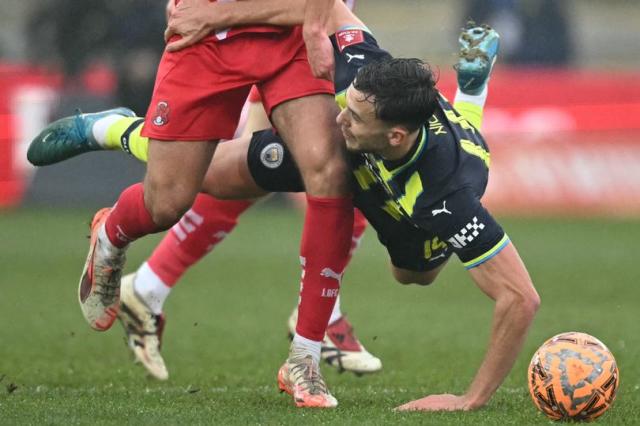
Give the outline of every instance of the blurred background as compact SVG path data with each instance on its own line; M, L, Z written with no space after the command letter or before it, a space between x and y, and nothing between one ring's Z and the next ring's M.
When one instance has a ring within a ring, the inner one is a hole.
M640 100L638 30L640 11L637 0L612 0L605 2L590 0L447 0L402 0L391 3L381 0L359 0L355 11L370 26L382 46L396 55L424 58L440 70L440 88L446 96L453 97L455 81L451 66L455 62L456 40L459 28L469 19L491 24L502 34L501 54L492 80L483 131L492 147L493 171L487 202L500 212L535 214L577 213L581 214L630 215L640 214L640 146L635 135L640 125ZM37 171L26 163L25 152L29 141L47 121L73 113L77 107L88 112L124 104L143 116L151 93L156 65L163 49L164 1L155 0L91 0L25 0L5 2L0 20L0 208L28 205L96 206L111 203L123 187L142 176L142 166L120 155L92 154Z

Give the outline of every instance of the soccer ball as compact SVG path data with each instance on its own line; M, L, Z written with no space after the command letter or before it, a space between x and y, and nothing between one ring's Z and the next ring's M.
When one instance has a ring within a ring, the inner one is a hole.
M602 415L611 405L615 397L619 382L619 372L613 355L601 341L587 334L578 332L567 332L555 336L545 342L534 355L528 368L529 390L534 403L540 411L553 420L592 420Z

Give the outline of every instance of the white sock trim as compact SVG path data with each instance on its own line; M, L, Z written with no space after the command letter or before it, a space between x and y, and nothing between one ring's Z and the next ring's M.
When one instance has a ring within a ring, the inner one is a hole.
M485 105L488 93L488 83L483 89L481 93L477 95L471 95L464 93L458 88L457 89L454 100L454 104L457 102L466 102L483 107Z
M106 232L106 226L103 222L98 231L98 238L101 244L98 245L100 249L104 251L108 256L116 255L126 250L128 246L121 248L114 245L108 236Z
M301 358L306 356L311 355L313 359L316 363L320 362L321 345L321 341L314 341L306 338L296 333L292 341L290 353L290 357L295 358Z
M171 290L151 268L147 262L144 262L137 271L134 283L134 288L135 292L153 312L154 314L158 315L162 313L163 305Z
M106 148L107 138L107 132L110 126L123 117L122 115L116 114L112 114L97 120L94 124L92 128L92 132L95 139L101 147Z

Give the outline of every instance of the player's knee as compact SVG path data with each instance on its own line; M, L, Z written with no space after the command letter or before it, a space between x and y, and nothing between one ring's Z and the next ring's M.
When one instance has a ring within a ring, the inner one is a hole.
M314 196L342 196L350 194L350 189L348 177L349 170L346 161L338 157L335 161L331 160L324 162L316 162L312 164L303 171L303 176L307 193Z
M180 220L184 213L188 210L189 206L187 203L186 207L184 204L173 203L167 200L165 202L157 200L149 203L147 207L154 223L164 229L168 229Z
M178 191L149 190L148 192L145 188L145 205L154 223L158 226L164 229L168 229L180 220L181 217L186 213L193 203L195 197L188 194L181 193Z

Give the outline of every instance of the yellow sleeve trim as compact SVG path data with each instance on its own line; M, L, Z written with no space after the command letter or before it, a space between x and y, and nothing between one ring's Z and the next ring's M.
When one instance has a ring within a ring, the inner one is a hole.
M479 265L485 262L493 257L499 253L510 241L509 237L505 234L500 241L489 250L485 253L475 258L470 261L462 263L466 269L470 269Z

